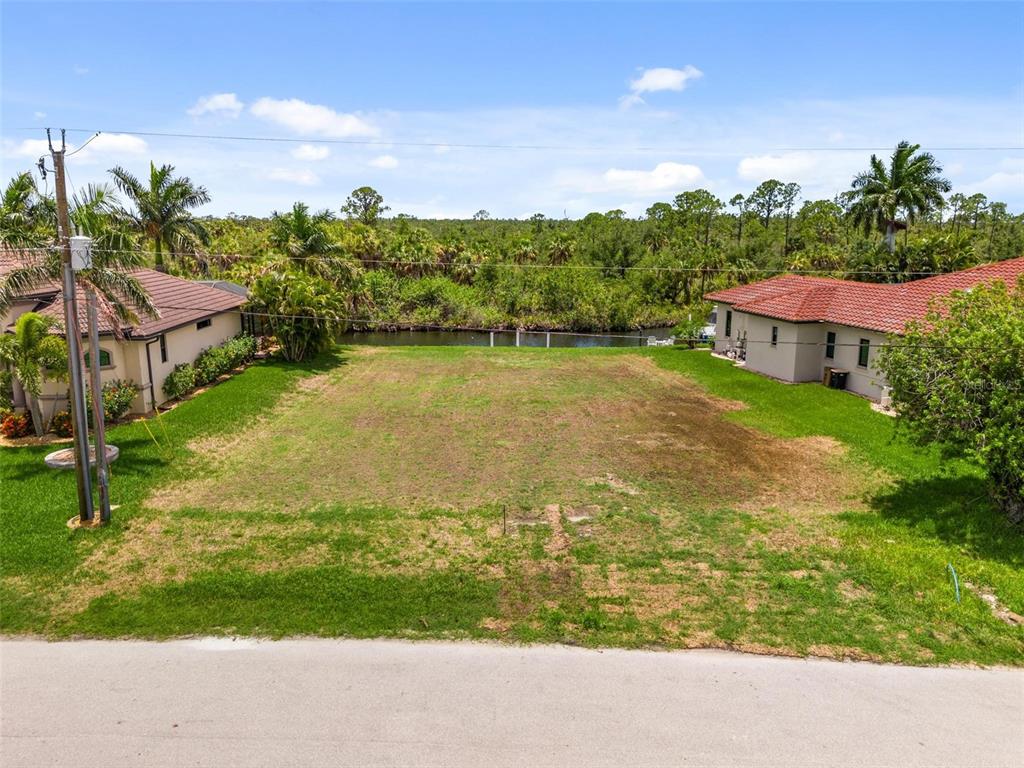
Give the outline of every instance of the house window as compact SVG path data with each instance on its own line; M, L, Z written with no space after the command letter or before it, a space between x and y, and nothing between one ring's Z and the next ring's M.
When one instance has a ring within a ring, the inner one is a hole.
M197 330L201 330L210 327L212 324L212 319L208 318L197 322L196 327Z
M858 354L858 366L867 368L870 348L870 341L867 339L860 339Z
M728 309L726 313L725 336L727 337L731 337L732 315L732 311Z
M830 359L834 359L835 354L836 336L836 332L827 332L827 336L825 354L825 358Z
M110 351L100 348L99 359L100 367L112 367L112 360ZM85 352L84 359L86 367L90 367L90 352Z
M778 326L772 326L771 343L772 346L777 346L778 338Z
M166 363L168 359L166 339L166 335L161 335L159 338L159 346L160 350L161 362Z

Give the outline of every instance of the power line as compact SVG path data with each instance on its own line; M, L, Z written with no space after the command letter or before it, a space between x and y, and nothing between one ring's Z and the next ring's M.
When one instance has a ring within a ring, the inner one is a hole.
M71 157L82 151L84 149L95 139L100 135L101 131L96 131L93 136L88 139L84 144L72 152L66 155L66 157Z
M145 137L267 143L297 143L386 147L391 146L405 147L504 150L574 151L593 152L660 152L664 153L730 157L769 152L889 152L893 147L858 146L854 147L818 146L813 145L803 146L766 147L753 150L703 150L692 147L664 147L654 146L608 147L550 144L480 143L368 139L318 138L302 138L229 134L213 134L128 130L100 130L83 128L67 128L68 133L113 133ZM995 146L962 145L922 147L925 151L1024 151L1024 146ZM38 131L39 127L23 127L15 130Z
M721 267L647 266L609 266L597 264L560 264L501 262L472 262L468 263L420 260L410 261L395 259L365 259L355 256L351 257L353 265L368 264L399 266L418 266L436 268L466 268L477 269L485 268L582 270L620 272L659 272L696 275L721 274L781 275L790 274L837 280L835 274L867 276L885 276L934 277L953 272L884 270L800 269L725 266ZM332 257L326 254L312 254L301 256L289 256L278 254L261 255L229 253L176 254L194 258L255 261L271 259L275 256L292 261L318 261L345 260L347 256ZM94 253L156 255L157 251L145 250L92 248ZM53 251L53 245L11 249L18 252ZM975 266L999 263L998 262L983 262Z

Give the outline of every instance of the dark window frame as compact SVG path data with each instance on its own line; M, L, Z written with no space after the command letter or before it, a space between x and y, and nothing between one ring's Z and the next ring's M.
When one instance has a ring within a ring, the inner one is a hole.
M168 356L166 340L166 335L162 334L159 338L159 344L161 360L162 363L166 363L168 360Z
M858 366L864 368L868 367L870 351L870 340L862 338L860 340L858 352Z
M731 338L732 320L732 310L726 310L725 333L725 338Z
M827 359L834 359L837 336L835 332L829 331L826 336L825 357Z
M779 330L778 326L772 326L771 346L776 347L778 342L778 332Z
M112 355L110 351L101 347L100 352L99 361L101 369L106 368L113 368ZM87 368L90 364L90 351L84 351L84 361Z
M196 330L201 330L212 326L212 318L207 318L202 320L201 320L196 323Z

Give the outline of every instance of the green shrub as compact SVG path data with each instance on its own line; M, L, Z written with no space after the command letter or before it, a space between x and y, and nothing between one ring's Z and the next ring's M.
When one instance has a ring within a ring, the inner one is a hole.
M54 414L50 424L51 431L60 437L71 437L73 433L71 416L68 411L61 411Z
M103 398L104 420L107 423L115 421L127 413L141 388L133 382L119 379L105 383L102 388ZM92 425L92 392L87 390L86 397L87 416L90 426Z
M141 388L132 381L120 380L115 380L103 385L103 397L104 417L107 422L114 421L124 416L130 409Z
M252 336L240 335L225 342L219 346L206 349L198 356L194 364L198 386L210 383L219 377L250 361L254 357L256 350L256 341Z
M173 399L181 397L194 389L197 384L197 374L195 369L192 364L180 364L175 366L171 373L165 378L162 387L165 394L168 398Z
M208 384L217 379L221 374L225 373L231 369L230 360L222 347L212 347L203 351L196 359L193 364L196 375L196 384L200 386Z
M221 376L252 360L257 352L257 340L251 336L243 334L230 339L216 347L210 347L203 351L192 364L179 364L166 378L163 385L164 392L171 399L181 397L197 387L211 383Z

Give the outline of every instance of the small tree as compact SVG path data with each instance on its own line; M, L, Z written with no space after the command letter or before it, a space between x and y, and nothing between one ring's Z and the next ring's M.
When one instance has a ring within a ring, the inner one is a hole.
M9 369L21 385L25 393L28 407L37 436L42 436L46 430L39 401L44 374L49 373L56 378L63 378L67 369L67 350L64 341L59 337L47 333L53 321L35 312L27 312L19 317L13 334L0 335L0 363Z
M383 198L373 187L365 186L353 191L346 200L341 209L342 213L369 226L374 226L383 212L391 209L383 204Z
M272 334L280 345L282 357L290 361L302 361L328 347L347 322L346 311L352 300L349 295L336 289L332 284L320 277L291 268L275 270L257 279L250 289L250 299L246 309L264 316Z
M901 420L921 442L938 444L947 455L966 457L986 468L995 501L1014 524L1024 521L1024 334L1024 276L1011 291L1002 283L978 286L969 291L956 293L935 304L923 322L910 324L903 338L895 338L880 352L879 365L892 387L893 403Z

